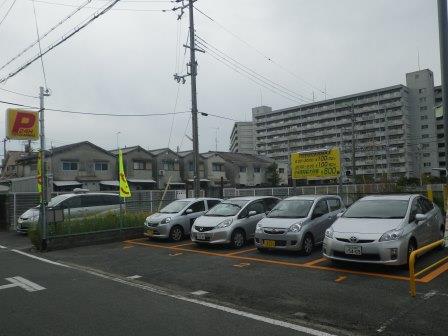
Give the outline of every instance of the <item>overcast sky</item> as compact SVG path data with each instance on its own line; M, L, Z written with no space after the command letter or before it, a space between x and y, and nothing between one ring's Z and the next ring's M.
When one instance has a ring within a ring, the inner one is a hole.
M418 53L421 67L434 71L436 84L440 84L440 72L436 0L225 0L198 0L195 5L215 22L195 11L197 35L232 58L281 86L282 94L261 86L222 64L222 59L211 53L198 54L198 110L241 120L250 120L252 107L262 104L276 109L299 105L302 99L311 101L314 90L315 100L322 100L325 86L329 98L406 82L404 73L418 70ZM53 93L46 101L46 107L98 113L169 113L175 111L189 111L191 107L189 80L185 85L180 85L178 103L175 107L178 85L173 79L173 73L182 71L184 52L182 45L187 41L188 13L178 22L174 13L157 11L127 11L118 9L164 9L174 7L169 1L152 1L136 0L120 4L44 57L48 86ZM46 115L47 145L57 146L78 141L88 140L107 149L115 148L119 131L119 146L141 145L146 148L176 147L181 145L181 150L191 149L191 143L184 135L190 114L179 114L174 117L172 136L169 140L172 116L125 118L70 115L47 111ZM9 15L0 26L0 66L36 39L32 1L17 0ZM215 134L218 134L218 150L227 150L233 121L201 116L199 122L201 152L215 149ZM41 35L76 8L59 6L53 3L78 5L86 1L74 0L44 0L51 3L35 2ZM0 87L34 95L43 83L41 64L36 62ZM42 41L43 49L95 12L91 7L82 11ZM0 99L36 106L39 100L0 91ZM37 47L0 72L1 77L15 69L38 51ZM1 20L14 0L5 0L0 12ZM20 141L10 141L7 148L18 149L23 147ZM108 1L92 1L92 8L104 6ZM297 98L285 97L285 89L295 92ZM0 123L0 137L4 138L4 118ZM8 106L0 103L3 112ZM176 40L180 30L180 45ZM190 125L186 134L192 134Z

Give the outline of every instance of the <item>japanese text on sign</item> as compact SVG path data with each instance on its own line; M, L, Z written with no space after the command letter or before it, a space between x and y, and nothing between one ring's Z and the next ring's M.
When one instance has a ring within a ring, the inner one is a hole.
M291 165L292 179L327 179L339 177L341 168L340 161L340 152L339 148L331 148L333 149L318 151L293 153L291 156Z

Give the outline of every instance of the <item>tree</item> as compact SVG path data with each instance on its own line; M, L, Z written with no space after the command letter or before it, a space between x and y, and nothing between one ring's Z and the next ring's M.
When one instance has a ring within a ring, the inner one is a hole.
M277 186L278 186L279 182L278 165L274 162L269 166L267 167L266 172L266 179L269 184L274 187Z

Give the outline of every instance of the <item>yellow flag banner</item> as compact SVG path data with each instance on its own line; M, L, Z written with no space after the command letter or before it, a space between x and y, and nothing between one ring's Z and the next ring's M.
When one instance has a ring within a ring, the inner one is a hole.
M37 190L40 194L42 191L43 178L42 173L42 151L39 151L38 153L37 172Z
M122 152L120 148L119 153L119 191L120 197L125 198L131 197L131 192L125 175L123 161Z

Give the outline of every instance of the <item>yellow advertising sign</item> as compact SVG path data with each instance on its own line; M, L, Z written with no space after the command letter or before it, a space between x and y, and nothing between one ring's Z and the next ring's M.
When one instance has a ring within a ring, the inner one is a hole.
M39 127L38 112L16 109L7 109L6 132L6 136L8 139L23 140L37 140L39 137Z
M292 179L327 179L339 177L341 168L340 159L340 152L339 148L333 148L328 150L304 152L293 153L291 156L291 165Z

